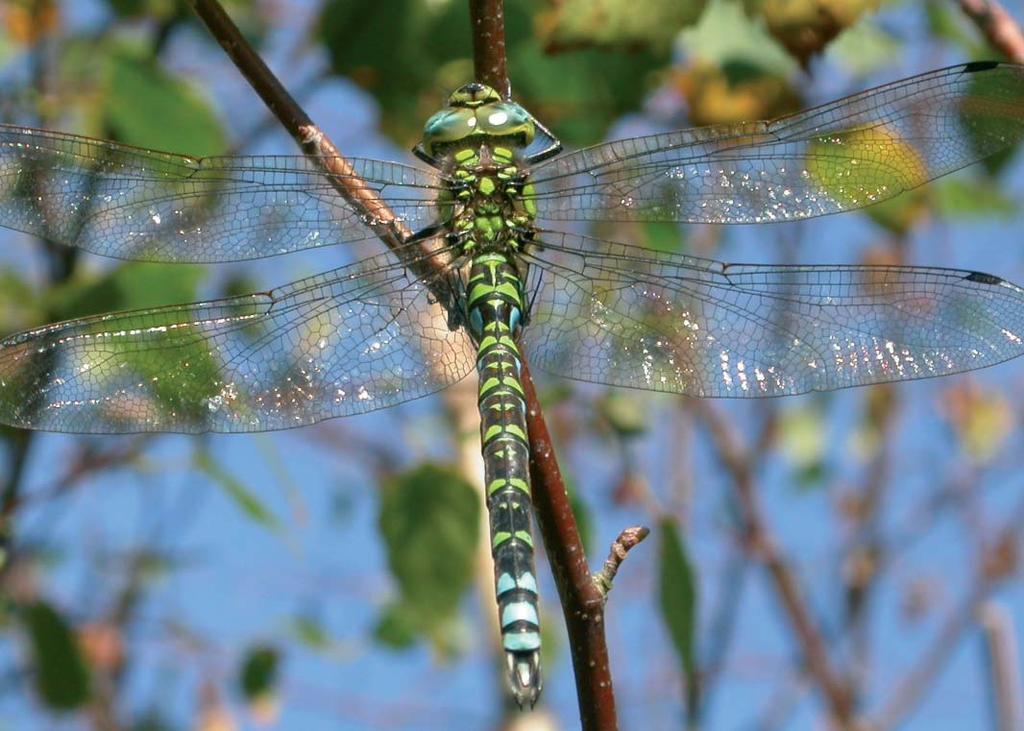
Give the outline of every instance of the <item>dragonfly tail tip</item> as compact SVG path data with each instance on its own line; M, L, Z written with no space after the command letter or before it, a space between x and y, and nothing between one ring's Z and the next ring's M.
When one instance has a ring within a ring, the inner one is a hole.
M542 687L542 683L540 667L540 655L538 651L528 652L507 652L506 657L511 690L520 709L533 708L539 698Z

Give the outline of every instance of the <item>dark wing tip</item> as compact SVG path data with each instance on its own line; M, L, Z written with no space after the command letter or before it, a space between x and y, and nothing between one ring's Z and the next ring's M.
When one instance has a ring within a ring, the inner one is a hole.
M989 70L999 66L1001 62L995 61L988 60L984 61L977 61L964 64L963 69L963 73L972 73Z
M974 271L964 276L964 279L968 281L981 283L991 285L1001 285L1004 281L1003 279L997 276L981 272Z

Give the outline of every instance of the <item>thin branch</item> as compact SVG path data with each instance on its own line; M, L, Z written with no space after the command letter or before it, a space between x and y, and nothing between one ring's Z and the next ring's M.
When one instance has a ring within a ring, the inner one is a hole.
M1011 555L1024 530L1024 499L1021 499L1010 514L1003 527L982 557L972 585L960 603L949 615L929 648L922 654L917 663L897 685L869 728L884 729L896 727L916 707L946 664L965 632L975 626L977 609L999 582L1007 578L1011 567L1006 555Z
M217 0L190 0L193 9L255 91L311 160L323 169L326 178L342 198L362 214L362 221L417 274L429 282L437 282L437 275L445 271L447 262L431 248L429 236L419 247L420 255L412 256L407 243L412 233L380 197L375 189L359 176L333 143L293 98L246 40Z
M984 648L991 692L992 711L995 731L1019 731L1024 723L1024 702L1018 645L1013 616L1002 603L987 601L978 609L977 617L984 633Z
M1011 60L1018 63L1024 63L1024 33L1019 25L997 0L958 0L962 10L978 27L990 44Z
M491 86L505 99L511 98L511 86L507 68L503 6L503 0L470 0L469 8L472 27L474 58L474 71L476 80Z
M848 686L833 668L824 641L791 568L777 545L765 520L755 490L750 457L729 423L717 410L702 402L697 402L698 413L703 417L718 451L718 455L731 476L743 525L744 537L748 549L766 568L782 607L791 623L810 675L819 687L826 700L832 716L841 725L849 725L854 713L853 702Z
M575 518L565 489L546 424L540 411L531 374L524 359L522 366L522 382L527 405L527 422L531 454L530 469L533 504L552 572L559 594L567 629L577 688L577 696L582 728L586 731L614 731L617 727L615 701L604 629L604 612L605 598L591 577Z

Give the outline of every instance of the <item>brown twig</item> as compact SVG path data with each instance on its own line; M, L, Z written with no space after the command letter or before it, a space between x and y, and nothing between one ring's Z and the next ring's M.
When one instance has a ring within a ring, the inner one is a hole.
M997 0L959 0L959 4L964 14L974 22L990 44L1011 60L1018 63L1024 63L1024 34L1021 27Z
M755 490L750 456L725 418L715 409L703 402L697 402L698 413L703 417L718 451L718 455L728 472L735 490L746 545L751 554L758 558L768 572L783 609L790 621L807 665L808 674L817 684L825 698L834 720L841 726L849 725L854 713L853 700L848 686L832 666L824 639L815 622L790 566L779 549L765 521Z
M615 702L604 629L604 612L605 598L591 577L578 529L564 486L549 434L538 404L532 377L524 360L522 378L527 405L527 419L531 456L530 469L534 509L560 599L566 624L577 689L577 696L582 728L586 731L614 731L617 727Z
M918 662L897 685L873 721L866 727L878 729L894 728L915 708L936 677L945 667L948 660L966 631L975 626L977 609L999 583L1011 574L1006 553L1012 553L1024 530L1024 498L1018 502L994 540L987 547L980 559L973 583L960 603L949 615L938 631L930 647L923 653Z
M629 551L645 539L649 534L649 529L643 526L634 526L622 530L610 548L609 555L600 571L594 574L593 579L601 592L606 598L610 592L616 575L620 566L627 556Z
M503 6L503 0L469 0L469 8L472 27L474 58L474 69L476 80L492 87L505 99L511 98L511 86L507 68Z
M436 275L444 272L446 263L430 246L429 238L418 247L415 254L409 250L408 240L412 234L372 187L361 178L332 142L293 98L246 40L217 0L189 0L195 12L262 100L311 160L325 172L325 177L340 195L360 213L365 224L417 274L429 282L437 281Z
M997 731L1019 731L1024 721L1024 699L1021 680L1019 651L1013 616L1002 603L990 600L985 602L978 608L977 617L984 634L984 646L990 685L992 689L992 713L995 720L994 727Z

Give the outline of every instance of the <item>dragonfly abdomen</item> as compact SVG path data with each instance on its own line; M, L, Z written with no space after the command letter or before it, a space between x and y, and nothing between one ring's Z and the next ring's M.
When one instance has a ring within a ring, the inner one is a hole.
M515 338L520 327L523 302L521 278L513 265L502 253L489 252L478 255L471 263L467 295L467 311L470 331L477 345L477 367L479 375L479 408L481 419L481 435L499 618L511 685L520 706L534 705L541 690L539 616L530 517L529 451L524 400L520 377L521 360Z

